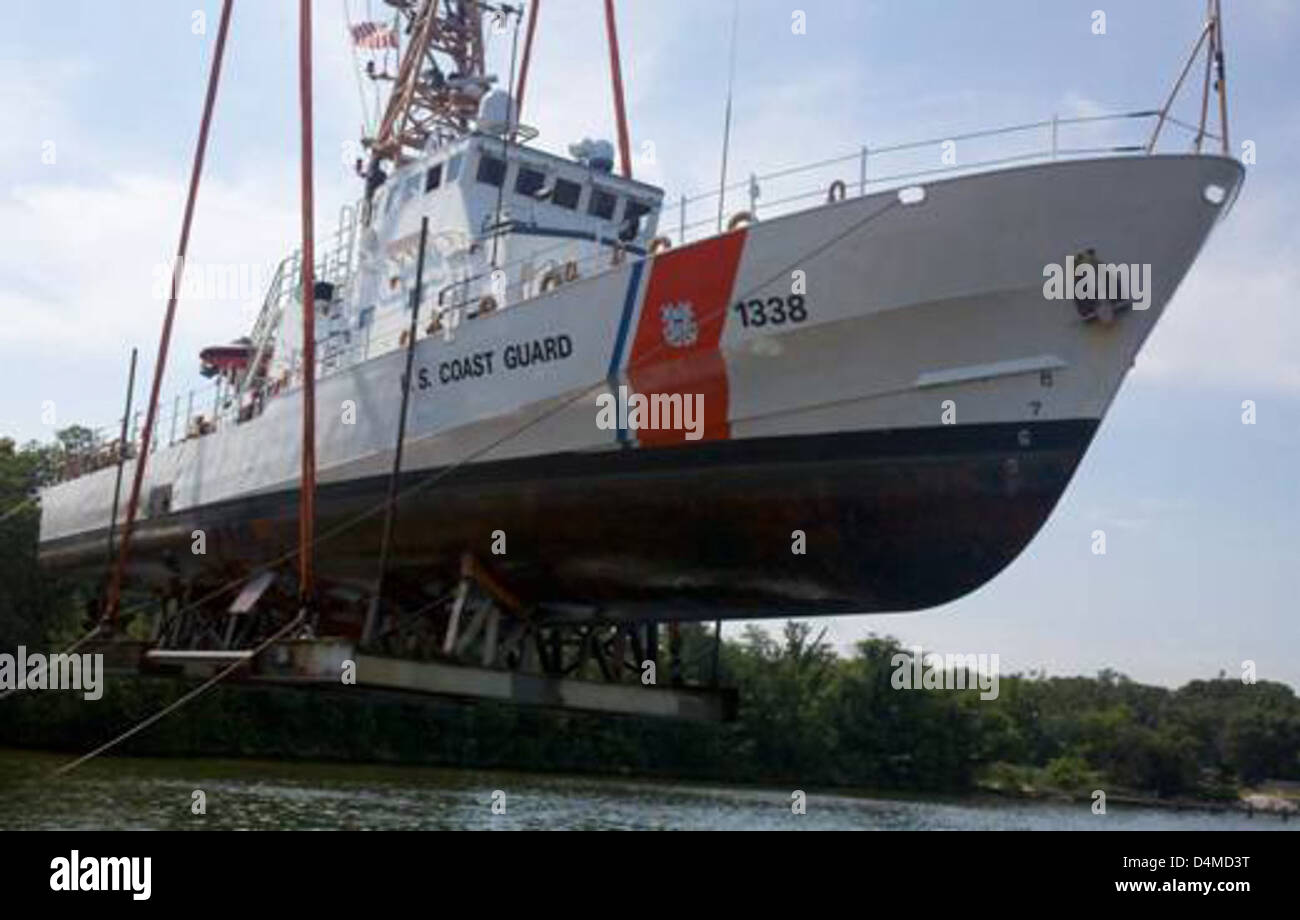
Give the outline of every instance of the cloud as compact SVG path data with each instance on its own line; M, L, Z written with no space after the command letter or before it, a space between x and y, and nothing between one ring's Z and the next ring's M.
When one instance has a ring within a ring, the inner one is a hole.
M24 233L0 254L0 308L6 315L30 318L6 330L10 344L33 350L101 351L107 340L138 341L154 338L164 305L156 282L173 260L185 192L179 181L146 174L114 173L104 183L54 183L21 185L0 203L0 223L23 228ZM191 245L191 269L206 263L256 266L260 274L267 259L291 247L296 224L293 203L280 191L247 179L238 183L212 178L202 185ZM254 316L237 291L181 306L184 337L229 338Z
M56 159L60 149L71 150L80 145L81 134L78 123L68 112L54 88L85 81L91 73L91 65L85 60L56 58L42 64L39 69L8 59L0 59L0 162L5 176L28 175L47 167L42 161L44 143L54 141Z
M103 181L22 184L0 201L0 224L24 228L0 253L0 315L6 317L3 352L6 379L29 382L9 389L0 408L6 433L22 438L50 436L39 412L46 399L58 405L57 427L73 423L111 427L120 405L129 349L137 345L141 355L136 394L148 386L165 307L166 282L178 235L184 192L181 181L140 173L112 173ZM211 290L204 298L181 297L162 396L165 410L175 395L207 386L197 375L199 349L229 340L250 330L262 295L261 285L274 260L293 247L298 224L295 206L283 188L255 180L206 179L201 190L186 277L202 277L209 266L242 268L249 283Z
M1254 187L1249 176L1235 208L1217 228L1138 359L1134 378L1242 389L1245 399L1252 389L1300 393L1300 314L1293 305L1300 286L1300 266L1294 258L1295 210L1284 195Z

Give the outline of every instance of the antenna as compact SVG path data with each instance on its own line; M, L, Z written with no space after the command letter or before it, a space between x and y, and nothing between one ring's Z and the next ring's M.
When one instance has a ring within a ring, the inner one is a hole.
M458 136L469 133L486 80L481 16L490 6L477 0L387 0L406 24L404 31L409 37L378 131L365 143L371 150L371 167L384 160L400 163L422 150L431 136Z
M1220 105L1220 126L1222 134L1222 152L1224 156L1231 156L1229 133L1226 68L1223 48L1224 48L1221 0L1213 0L1213 12L1215 27L1213 39L1213 47L1216 70L1216 81Z
M512 40L510 73L508 87L513 88L515 81L515 72L518 53L519 26L523 7L514 8L504 5L499 13L502 23L506 22L511 15L515 15L515 23ZM498 254L504 198L505 181L503 175L501 184L497 188L497 196L493 228L491 263L494 269L498 267ZM516 106L507 93L506 130L502 137L502 160L508 163L509 148L514 138L516 123Z
M717 233L722 232L731 125L736 55L736 40L738 28L739 8L739 0L735 0L733 11L728 86L725 114L721 172L717 221Z

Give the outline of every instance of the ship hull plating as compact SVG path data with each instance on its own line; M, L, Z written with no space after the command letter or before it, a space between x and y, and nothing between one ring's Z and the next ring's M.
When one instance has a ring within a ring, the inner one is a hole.
M508 461L405 475L391 563L394 579L450 582L466 549L485 559L510 587L552 614L597 610L609 617L700 619L824 612L863 613L920 609L955 599L986 582L1018 555L1050 514L1096 429L1092 419L1020 425L966 426L709 444L695 449L667 448ZM136 537L140 557L154 560L157 577L239 572L296 549L297 494L289 490L144 521ZM318 564L333 582L363 586L374 578L382 515L371 513L387 493L384 476L322 487L320 533L342 529L318 547ZM47 562L101 555L105 536L96 533L45 547ZM190 550L194 530L204 530L206 554L198 557Z
M885 192L815 208L606 270L417 342L394 561L397 577L432 583L453 574L459 553L475 552L529 603L610 616L692 618L915 610L953 600L987 581L1016 557L1049 516L1141 347L1242 180L1240 164L1219 157L1172 156L1062 162L936 182L913 204ZM234 579L294 548L300 395L290 389L250 421L158 450L148 462L144 495L159 502L137 526L131 575L139 585L199 572L211 580ZM363 590L377 574L383 501L397 427L404 354L390 351L322 379L317 386L319 569L325 578ZM114 471L108 468L43 492L41 561L58 569L102 567ZM1100 262L1150 267L1144 308L1091 317L1073 301L1045 297L1045 268L1091 250ZM701 400L695 433L600 425L598 400L624 389ZM191 552L194 530L205 531L206 555ZM496 532L504 536L505 554L492 553Z

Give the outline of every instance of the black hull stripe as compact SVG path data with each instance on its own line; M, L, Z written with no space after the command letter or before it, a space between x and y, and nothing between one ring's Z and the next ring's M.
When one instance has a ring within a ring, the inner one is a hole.
M628 617L701 618L911 610L943 603L980 586L1010 562L1036 534L1064 490L1096 429L1095 419L709 442L684 447L563 454L476 464L454 470L426 488L430 471L404 473L393 568L424 579L454 572L458 555L466 549L483 554L522 595L540 603L580 603ZM186 575L238 571L295 548L297 492L288 490L185 510L141 524L135 543L138 575L146 581L162 579L166 556ZM319 566L325 578L362 582L373 575L382 515L375 516L318 546ZM378 476L320 487L320 531L325 532L376 506L385 494L387 476ZM103 531L42 544L42 561L57 569L89 569L103 564ZM506 531L509 553L495 560L489 550L494 530ZM207 533L208 556L190 554L190 534L196 528ZM792 531L805 531L809 548L805 557L791 554Z

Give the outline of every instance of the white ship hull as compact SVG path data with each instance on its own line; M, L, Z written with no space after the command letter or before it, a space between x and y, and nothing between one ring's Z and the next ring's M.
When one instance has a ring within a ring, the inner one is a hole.
M1063 162L934 182L921 203L903 204L892 191L829 204L622 265L458 326L451 342L439 334L417 341L407 434L394 567L409 572L453 572L460 551L479 552L531 600L557 609L575 604L614 616L752 616L917 609L951 600L990 579L1023 549L1054 506L1131 364L1243 177L1238 163L1213 156L1154 156ZM301 407L297 389L272 400L258 418L153 453L141 495L162 501L136 525L132 575L143 582L178 572L232 573L294 548ZM381 514L341 527L382 502L396 434L405 354L397 350L323 378L317 385L321 575L344 582L374 578ZM115 471L107 468L43 492L42 561L68 569L102 565ZM1085 321L1073 301L1044 299L1044 267L1090 248L1101 261L1152 266L1149 308L1121 311L1113 322ZM600 428L597 398L620 389L703 397L703 433ZM666 328L663 309L684 306L689 323ZM206 556L191 554L192 530L206 531ZM491 557L495 531L507 534L507 554ZM807 554L790 552L796 529L806 534ZM1208 185L1224 190L1222 204L1206 200Z

